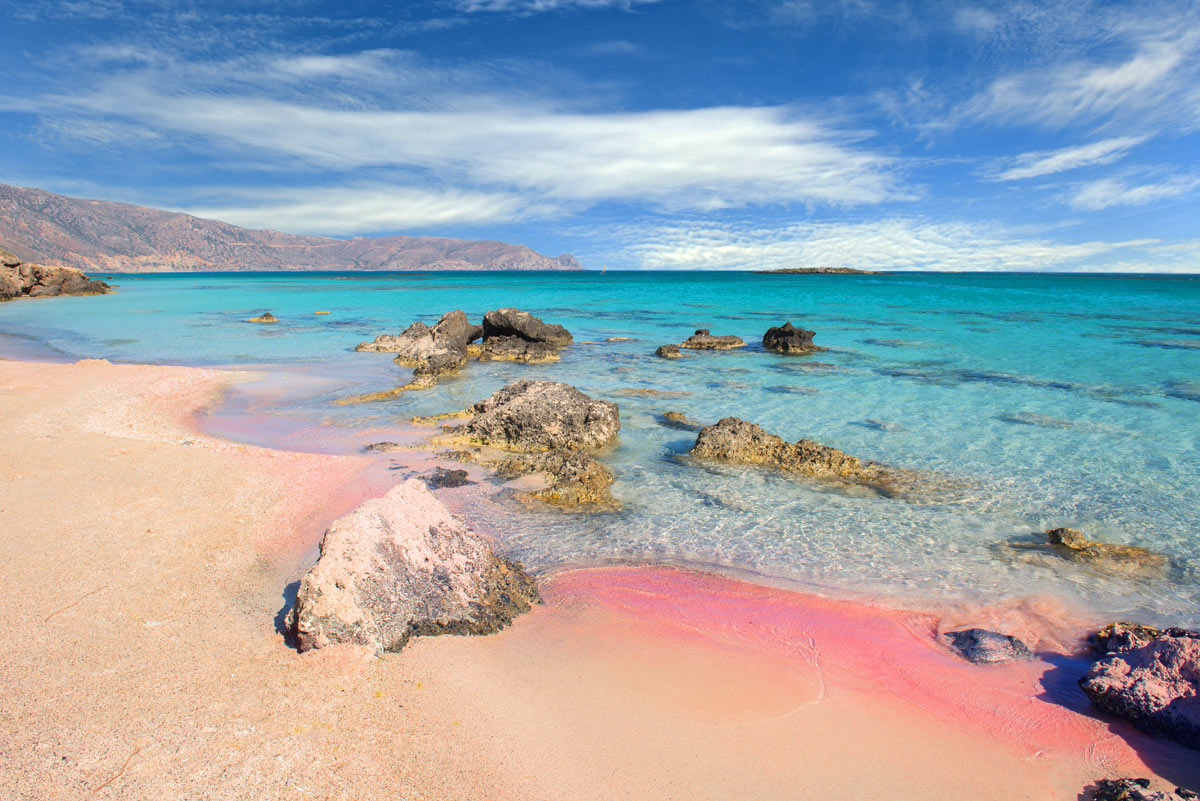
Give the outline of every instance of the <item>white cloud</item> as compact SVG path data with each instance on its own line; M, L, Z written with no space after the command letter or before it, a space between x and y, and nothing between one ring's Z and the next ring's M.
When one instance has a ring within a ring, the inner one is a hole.
M1117 206L1134 206L1143 205L1188 194L1200 188L1200 178L1192 176L1176 176L1160 182L1147 184L1131 185L1119 179L1107 178L1085 183L1077 187L1068 198L1070 205L1077 209L1095 211Z
M1153 240L1070 243L1024 237L1011 231L972 223L935 223L906 219L892 219L875 222L847 223L802 223L770 228L693 223L624 231L624 238L631 242L620 256L628 264L647 269L774 269L798 267L847 267L872 270L1011 271L1092 270L1096 257L1155 244Z
M628 11L635 5L659 2L659 0L459 0L457 5L460 10L467 12L502 12L533 13L559 10L580 9L616 8Z
M1013 158L1009 167L993 176L995 180L1004 181L1019 180L1050 175L1082 167L1107 164L1123 158L1130 149L1146 141L1148 136L1112 138L1088 144L1051 151L1043 151L1022 154Z
M463 224L494 223L536 219L555 215L558 209L512 195L451 189L435 190L406 187L359 186L355 187L309 187L248 193L234 191L228 194L244 196L242 202L219 205L200 205L182 209L192 215L256 229L268 228L301 234L353 235Z
M77 93L0 103L40 112L46 120L67 116L136 125L213 154L253 159L268 167L325 172L384 171L405 187L452 185L467 193L523 196L527 205L552 203L577 208L608 201L648 203L667 209L713 209L752 204L798 203L825 206L851 206L907 199L912 195L898 184L896 159L863 147L863 136L793 108L729 106L694 109L603 113L562 108L551 99L514 96L492 89L467 68L433 69L406 53L372 51L344 56L303 56L200 66L183 63L169 68L130 68Z

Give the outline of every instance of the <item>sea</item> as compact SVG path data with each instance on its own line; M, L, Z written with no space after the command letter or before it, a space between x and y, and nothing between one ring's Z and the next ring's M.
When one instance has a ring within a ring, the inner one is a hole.
M571 513L524 504L497 478L490 499L466 510L472 521L536 574L601 563L670 563L836 595L941 603L992 603L1047 596L1097 615L1200 626L1200 277L1031 274L798 275L717 272L221 273L112 276L117 292L104 296L0 304L0 355L15 358L220 366L253 370L259 379L237 385L204 422L215 433L273 447L326 452L356 452L373 432L468 406L516 379L561 380L620 406L619 443L598 455L614 472L619 512ZM411 373L384 354L354 352L357 344L460 308L474 321L499 307L517 307L569 328L576 340L555 364L473 363L433 388L370 404L340 406L336 399L406 383ZM927 477L936 491L913 497L867 494L763 469L696 462L686 457L696 434L663 425L667 410L706 424L735 415L789 440L806 438ZM1005 545L1038 542L1038 533L1059 526L1078 528L1097 541L1149 548L1170 560L1164 575L1131 577ZM742 337L748 347L666 360L653 356L657 345L680 342L699 328ZM814 331L824 351L799 358L764 351L763 332L786 321ZM273 326L245 322L265 310L280 318Z

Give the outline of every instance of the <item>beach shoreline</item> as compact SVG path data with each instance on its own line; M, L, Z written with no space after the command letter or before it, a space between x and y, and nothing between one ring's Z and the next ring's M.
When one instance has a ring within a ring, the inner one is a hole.
M326 524L398 480L378 459L276 450L224 440L196 429L198 418L237 376L230 371L86 361L70 364L0 361L0 409L9 431L0 448L0 557L5 565L4 619L25 622L0 664L0 795L16 798L570 798L1065 798L1099 778L1151 775L1161 787L1200 784L1193 753L1090 715L1070 675L1080 664L1069 656L1085 623L1050 605L1020 602L1004 607L916 612L807 595L671 567L607 567L558 572L544 580L545 604L494 636L417 638L401 653L382 657L343 646L300 656L277 631L286 585L302 570ZM970 666L936 642L945 628L1000 618L1042 651L1040 660L997 667Z

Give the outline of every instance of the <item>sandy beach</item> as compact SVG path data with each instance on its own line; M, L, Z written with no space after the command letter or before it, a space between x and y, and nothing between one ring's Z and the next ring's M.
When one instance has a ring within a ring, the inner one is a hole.
M15 625L0 656L0 797L7 799L762 799L1073 799L1100 777L1148 776L1160 787L1200 786L1195 753L1092 715L1075 683L1083 663L1068 656L1091 619L1038 598L1018 601L1002 609L904 610L806 595L668 567L615 567L562 572L542 583L546 603L495 636L417 638L400 653L380 656L345 645L298 655L278 631L286 587L313 557L312 547L328 523L397 480L371 458L276 451L223 441L197 431L194 418L242 375L215 370L86 362L56 365L0 360L0 579L0 618ZM996 667L971 666L937 643L940 630L1001 619L1037 649L1042 659Z

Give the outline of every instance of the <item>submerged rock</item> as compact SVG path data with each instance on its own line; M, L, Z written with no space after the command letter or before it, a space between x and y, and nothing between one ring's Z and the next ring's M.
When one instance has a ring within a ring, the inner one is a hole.
M800 355L828 350L812 343L815 332L794 327L789 320L782 326L769 328L765 333L762 339L762 344L765 349L784 354L795 355Z
M837 449L808 440L789 443L777 436L767 433L759 426L737 418L729 417L702 429L690 453L693 457L765 466L818 478L839 480L866 486L882 491L889 491L891 482L887 472L882 466L864 462Z
M1189 801L1200 797L1197 793L1180 787L1175 788L1173 792L1168 790L1156 791L1150 789L1151 783L1149 779L1143 778L1103 779L1097 783L1093 792L1089 797L1094 801Z
M600 447L612 441L616 436L620 427L617 404L611 402L594 399L565 383L540 380L524 380L510 384L471 408L472 417L464 424L446 429L447 433L481 444L522 451L538 451L559 448L575 449Z
M549 486L524 494L528 497L571 510L585 507L613 509L619 506L610 493L613 477L612 472L592 456L583 451L558 448L550 451L513 455L494 466L499 476L506 478L514 478L538 473L546 477Z
M253 323L262 323L260 324L274 323L278 322L278 318L269 312L265 312L259 316L247 319L247 321Z
M658 420L659 424L665 427L688 431L699 432L704 426L702 423L692 420L682 413L675 411L666 411Z
M363 645L382 651L399 651L412 635L451 634L484 634L497 631L540 600L535 584L519 565L497 556L486 541L454 518L422 482L408 479L382 497L369 500L331 525L322 539L318 561L300 583L296 606L289 615L289 625L301 652L342 642Z
M1026 562L1049 566L1066 561L1097 573L1134 578L1160 578L1167 574L1170 564L1166 557L1137 546L1107 544L1088 539L1083 533L1073 529L1056 528L1037 536L1045 539L1015 540L996 546L999 552Z
M1097 709L1124 718L1143 731L1168 736L1189 747L1200 749L1200 638L1165 634L1139 647L1106 656L1093 664L1080 686Z
M1009 414L1000 415L996 418L1004 422L1022 425L1036 426L1046 428L1059 428L1064 429L1073 427L1070 421L1030 412L1017 412Z
M679 345L668 344L658 347L655 352L656 356L666 359L678 359L683 357Z
M105 294L111 292L111 287L103 281L90 278L80 270L72 267L52 266L26 262L6 251L0 250L0 302L23 298L50 297L62 295L88 295Z
M980 664L996 664L1032 658L1032 654L1029 648L1020 640L1015 637L977 628L959 631L949 632L943 635L964 658L973 663Z
M461 487L474 483L469 478L467 471L460 469L450 470L437 466L422 478L430 489L453 488Z
M679 345L680 348L693 349L706 349L721 350L745 347L746 343L739 337L731 335L713 336L708 329L697 329L695 333Z

